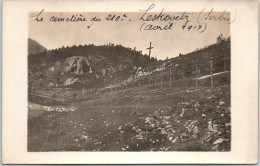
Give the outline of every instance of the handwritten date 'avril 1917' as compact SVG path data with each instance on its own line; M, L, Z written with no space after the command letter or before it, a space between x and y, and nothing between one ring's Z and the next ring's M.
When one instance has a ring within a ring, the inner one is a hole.
M161 30L172 30L174 24L172 23L174 22L169 22L163 25L148 24L144 23L140 26L140 31L141 31L145 30L144 31ZM194 25L195 24L189 24L189 21L187 21L181 26L183 30L187 30L188 32L192 30L198 31L200 33L204 32L206 30L207 26L207 24L206 23L202 24L198 24Z

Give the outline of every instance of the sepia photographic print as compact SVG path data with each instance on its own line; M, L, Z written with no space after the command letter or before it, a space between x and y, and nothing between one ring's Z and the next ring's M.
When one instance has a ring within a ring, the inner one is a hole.
M228 12L217 12L213 11L196 13L184 12L151 12L156 4L151 4L148 8L134 13L78 13L35 12L29 13L28 64L28 151L189 151L231 151L231 125L230 78L231 72L230 68L231 54L230 21Z
M2 164L254 164L258 162L258 12L258 0L226 1L208 0L127 1L94 1L90 0L84 1L53 1L4 0L3 7L2 50L3 54L2 83Z

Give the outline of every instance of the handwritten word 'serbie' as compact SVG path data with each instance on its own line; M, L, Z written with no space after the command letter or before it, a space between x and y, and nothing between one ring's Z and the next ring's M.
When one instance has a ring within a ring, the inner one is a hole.
M234 22L236 19L236 13L233 20L231 22L230 17L230 12L226 12L226 10L225 10L218 16L216 16L213 12L213 8L209 11L211 12L205 12L206 9L202 9L197 18L197 22L200 23L200 20L205 21L216 21L223 22L221 21L225 22L229 23L229 24Z

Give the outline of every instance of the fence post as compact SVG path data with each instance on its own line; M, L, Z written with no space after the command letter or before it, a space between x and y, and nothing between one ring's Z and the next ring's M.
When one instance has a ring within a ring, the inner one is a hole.
M163 76L161 76L161 89L163 86Z
M210 69L211 79L211 88L213 88L213 69L214 71L213 66L213 62L212 57L210 61L209 60L210 65Z
M169 87L172 88L172 70L170 66L170 80Z

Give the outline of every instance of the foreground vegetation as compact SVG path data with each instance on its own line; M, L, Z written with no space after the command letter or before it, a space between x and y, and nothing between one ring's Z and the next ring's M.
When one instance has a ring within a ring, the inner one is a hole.
M210 88L201 88L197 90L193 88L189 88L181 91L174 89L148 90L144 89L113 92L112 97L91 101L83 101L64 105L52 103L48 107L33 103L29 103L28 136L28 150L31 151L152 151L229 151L231 139L230 98L230 91L229 86L223 86L212 89ZM154 97L162 94L168 98ZM148 98L147 96L155 96Z

